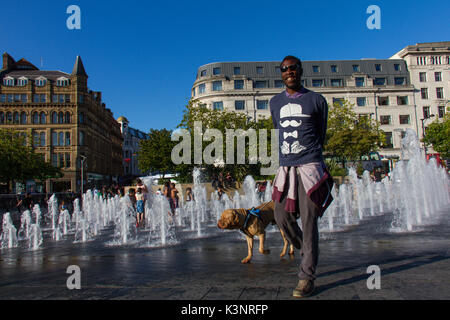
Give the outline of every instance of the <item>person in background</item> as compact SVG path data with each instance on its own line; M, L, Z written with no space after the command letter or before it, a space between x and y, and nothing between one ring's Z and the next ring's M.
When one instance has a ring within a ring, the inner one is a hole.
M25 196L23 199L19 200L16 206L19 210L19 212L22 212L28 210L32 211L33 201L33 200L29 192L26 192Z
M179 207L179 200L178 191L176 188L176 187L175 183L171 183L171 204L171 209L172 215L175 215L177 207L178 209Z
M194 196L192 192L192 189L189 187L187 187L186 190L186 200L187 202L191 201L195 201Z
M139 187L138 186L136 196L135 194L136 200L136 209L137 213L136 220L136 227L144 226L145 222L145 204L146 198L144 193L143 192L143 188Z
M136 194L136 190L134 188L130 188L128 191L128 196L130 200L131 204L131 208L130 208L133 213L136 212L136 201L137 203Z

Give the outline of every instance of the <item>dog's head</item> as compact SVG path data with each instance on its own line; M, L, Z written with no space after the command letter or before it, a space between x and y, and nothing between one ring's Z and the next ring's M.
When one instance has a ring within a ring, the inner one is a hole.
M217 225L219 229L236 229L240 228L240 221L238 212L234 209L228 209L224 211L223 211Z

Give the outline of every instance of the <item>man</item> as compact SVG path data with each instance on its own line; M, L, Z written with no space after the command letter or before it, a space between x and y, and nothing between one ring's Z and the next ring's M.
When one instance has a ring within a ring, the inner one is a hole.
M322 154L327 125L328 106L324 97L312 91L308 90L301 85L302 67L300 59L293 56L286 56L280 65L281 75L287 89L270 100L270 109L274 126L279 132L279 160L280 166L275 177L272 198L275 203L275 219L278 225L286 235L288 239L297 249L301 249L301 263L298 275L299 281L293 292L293 297L307 297L313 293L316 268L318 262L319 248L318 220L332 201L331 192L333 185L333 180L323 161ZM298 225L297 220L300 216L302 224L302 230Z

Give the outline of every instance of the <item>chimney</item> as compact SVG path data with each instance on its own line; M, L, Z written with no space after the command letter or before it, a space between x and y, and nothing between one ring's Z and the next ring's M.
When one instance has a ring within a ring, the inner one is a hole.
M3 69L5 70L10 69L15 62L15 61L9 54L5 52L3 55Z

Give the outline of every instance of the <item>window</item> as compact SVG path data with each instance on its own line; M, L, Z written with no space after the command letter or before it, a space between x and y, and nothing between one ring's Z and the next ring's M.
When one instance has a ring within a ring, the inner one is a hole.
M46 137L45 132L41 132L40 135L40 146L43 147L46 145Z
M65 132L65 144L66 146L70 146L71 145L70 132Z
M338 72L338 67L335 65L331 65L331 72L334 73Z
M342 106L344 104L344 100L346 99L343 98L333 98L333 105L337 104L338 105Z
M398 64L394 64L394 67L395 71L400 71L400 65Z
M220 75L221 73L221 68L219 67L215 67L217 68L213 68L213 75Z
M366 98L364 97L357 97L357 106L366 106Z
M408 103L408 97L406 96L397 96L397 105L407 105Z
M14 86L15 80L14 78L10 77L6 78L4 78L3 83L4 86Z
M388 106L389 104L389 97L378 97L378 105L381 106Z
M68 168L72 167L71 166L71 157L70 153L65 153L65 166Z
M423 106L423 117L424 119L428 119L430 116L430 108L429 106L425 106L424 108Z
M205 93L205 84L200 84L198 87L198 93L200 94Z
M5 101L6 103L6 95L5 94L1 94L0 97L0 102L4 103Z
M263 69L264 71L263 67L259 66L257 66L256 69L257 74L263 74Z
M384 147L387 148L393 148L392 136L392 132L385 132L385 140Z
M426 59L426 57L417 57L417 65L425 65L427 64Z
M58 145L60 146L64 146L64 132L59 132L58 137L58 143L59 141Z
M331 86L334 87L343 87L343 80L341 79L331 79Z
M58 122L59 124L63 124L64 122L64 114L63 112L59 112L58 117Z
M306 87L308 82L307 83L307 79L301 79L301 85L304 87Z
M268 102L270 101L266 100L257 100L257 109L260 110L267 110L268 108Z
M284 88L284 86L285 86L283 81L281 80L275 80L274 83L274 87L277 88Z
M26 86L28 83L28 79L26 78L19 78L18 83L19 86Z
M389 115L381 115L380 118L380 124L383 125L387 125L391 124L391 116Z
M39 78L35 80L35 85L39 87L45 86L47 82L48 81L44 78Z
M276 74L281 74L281 71L280 66L275 66L275 70Z
M18 112L14 112L13 117L13 123L15 124L19 124L20 120L20 116Z
M420 72L419 74L419 78L420 82L425 82L427 81L427 77L426 72Z
M435 80L436 82L440 82L442 81L442 77L441 72L435 72Z
M323 87L324 85L324 80L322 79L313 79L312 82L312 86L315 87Z
M255 81L254 84L254 88L267 88L267 81L263 80L257 80L259 81Z
M443 89L442 87L438 87L437 89L436 87L436 95L437 99L444 99Z
M26 94L22 94L21 97L21 102L27 103L28 101L28 95Z
M33 140L33 147L38 147L40 144L40 137L39 133L35 132L32 134Z
M40 123L42 124L46 124L46 116L45 112L41 112L40 115Z
M400 124L410 124L410 115L399 115L399 120Z
M56 131L53 131L52 134L52 146L57 146L58 144L58 135Z
M196 93L195 86L192 90L192 94L194 98L195 96L195 91Z
M39 124L39 114L36 112L35 111L32 115L32 124Z
M213 91L222 91L222 81L214 81L213 84Z
M20 102L21 100L21 95L19 94L14 94L14 102Z
M84 146L85 142L84 140L85 138L84 133L83 131L79 131L79 138L78 142L79 146Z
M235 90L239 90L244 89L244 80L234 80L234 88Z
M356 77L355 79L355 83L356 87L364 87L365 85L365 81L364 77Z
M439 118L443 118L445 115L445 107L443 106L438 106L438 116Z
M27 114L25 112L21 112L20 119L20 123L23 125L27 124Z
M8 102L13 102L14 100L14 95L12 94L8 94L7 97Z
M58 155L56 154L52 154L51 157L51 162L54 167L57 167L58 165L57 158L58 160Z
M240 67L234 67L234 71L233 69L234 75L240 75L241 74L241 70Z
M58 154L59 163L59 167L63 168L64 166L64 153L59 153L61 154Z
M405 85L406 83L406 78L404 77L395 77L394 80L395 85Z
M358 65L353 65L352 68L353 68L353 72L360 72L360 66Z
M319 73L320 71L320 67L318 66L312 66L313 72L314 73Z
M78 99L79 103L83 103L84 101L84 95L81 95L81 93L78 97Z
M219 102L214 102L213 105L213 109L216 110L223 110L223 102L221 101L217 101Z
M66 112L65 115L65 122L66 124L70 124L71 122L71 116L70 112Z
M56 112L52 112L51 117L51 123L53 124L57 124L58 122L58 114Z
M4 112L0 112L0 124L4 124L5 122L5 117Z
M7 123L11 123L13 121L13 117L11 112L7 112L6 117L6 119Z
M378 72L382 71L382 69L381 64L375 64L375 70Z
M66 86L70 85L69 84L69 80L66 78L59 78L61 79L57 79L57 86L61 87Z
M385 86L386 84L386 78L374 78L373 83L376 86Z
M243 100L236 100L235 103L235 110L245 110L245 101Z
M201 73L201 77L206 76L207 75L207 71L206 70L202 70Z
M428 89L426 88L421 88L421 98L424 99L428 99Z

